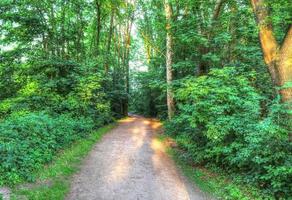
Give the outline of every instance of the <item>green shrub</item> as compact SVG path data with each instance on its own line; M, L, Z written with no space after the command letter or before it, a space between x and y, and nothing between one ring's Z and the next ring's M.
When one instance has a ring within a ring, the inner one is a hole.
M100 73L93 70L88 70L86 66L80 65L71 61L53 60L37 61L36 63L31 63L30 68L23 68L22 73L23 77L21 85L10 95L0 100L0 184L13 184L23 180L30 180L34 179L32 171L37 169L44 164L49 162L57 151L65 147L81 137L86 137L91 130L113 121L109 100L104 89L105 80Z
M0 123L0 184L13 184L23 180L33 180L32 172L51 160L57 151L69 145L76 140L87 136L93 128L94 124L90 118L73 118L68 115L61 115L57 117L52 117L44 113L29 113L31 114L18 115L14 115Z
M77 86L60 105L58 112L63 112L65 111L71 113L75 116L84 116L91 117L94 121L96 126L99 127L105 124L113 121L111 114L111 110L110 105L105 93L102 88L101 82L102 78L98 74L94 74L81 78Z
M103 77L101 73L90 70L91 71L82 69L86 67L70 61L49 60L47 61L34 63L31 69L27 69L22 73L26 74L26 80L22 85L22 86L13 96L4 99L0 101L0 118L6 118L13 113L24 112L35 112L46 111L51 114L56 114L69 113L75 117L81 117L79 116L89 117L93 119L97 127L107 123L113 121L110 102L106 92L104 90L105 81L109 81Z
M260 106L261 98L251 85L247 78L237 73L235 68L228 68L212 70L207 76L203 76L196 78L188 78L182 82L180 88L176 90L176 97L178 105L178 112L174 119L166 124L167 132L176 138L178 144L184 151L182 156L191 161L198 164L211 165L215 165L226 171L244 175L243 178L247 183L255 183L263 189L279 197L291 195L291 184L289 180L292 180L291 157L291 143L288 142L288 135L287 131L276 123L272 115L262 119Z

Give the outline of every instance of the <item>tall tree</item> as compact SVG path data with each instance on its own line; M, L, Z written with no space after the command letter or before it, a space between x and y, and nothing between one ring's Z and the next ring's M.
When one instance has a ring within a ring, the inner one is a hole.
M167 102L168 114L168 118L170 119L173 117L175 108L174 101L174 96L172 87L173 73L172 65L173 55L173 39L171 27L173 13L171 4L169 0L165 0L165 5L166 25L166 29L167 33L166 38L166 70L167 90Z
M95 50L97 56L99 53L100 40L101 32L101 7L102 5L100 1L99 0L95 0L96 12L96 44L95 48L96 48Z
M108 73L109 69L109 63L111 52L111 46L113 34L114 24L115 9L113 5L111 5L111 12L110 23L109 32L107 44L107 57L105 65L105 72Z

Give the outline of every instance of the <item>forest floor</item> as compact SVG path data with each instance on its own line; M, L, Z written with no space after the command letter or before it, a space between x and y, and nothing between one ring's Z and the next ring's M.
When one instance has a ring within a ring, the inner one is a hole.
M117 127L103 137L103 138L93 149L84 162L79 173L74 176L70 191L66 199L71 200L94 200L96 199L103 200L190 200L211 199L192 184L182 175L175 165L174 161L166 154L166 147L156 136L160 130L161 124L157 121L135 116L122 120Z

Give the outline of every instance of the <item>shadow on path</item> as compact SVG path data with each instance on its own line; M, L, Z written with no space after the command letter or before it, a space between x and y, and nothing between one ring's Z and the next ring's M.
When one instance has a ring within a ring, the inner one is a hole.
M69 200L193 200L208 199L206 195L202 193L185 179L179 172L175 166L174 162L169 158L165 151L165 146L154 137L161 125L158 121L152 120L137 116L132 116L128 118L120 121L119 126L106 135L95 147L85 161L81 169L80 173L75 176L72 183L70 192L67 198Z

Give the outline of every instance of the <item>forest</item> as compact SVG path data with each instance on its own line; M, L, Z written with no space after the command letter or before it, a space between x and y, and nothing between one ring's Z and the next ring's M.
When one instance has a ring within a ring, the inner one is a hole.
M124 117L129 113L159 119L163 122L164 134L173 139L180 158L183 162L225 174L244 185L250 185L260 191L261 195L258 199L288 199L292 197L292 6L291 0L89 0L0 0L0 186L12 187L21 183L37 181L38 177L34 173L53 161L60 152L68 148L77 141L88 138L93 131Z

